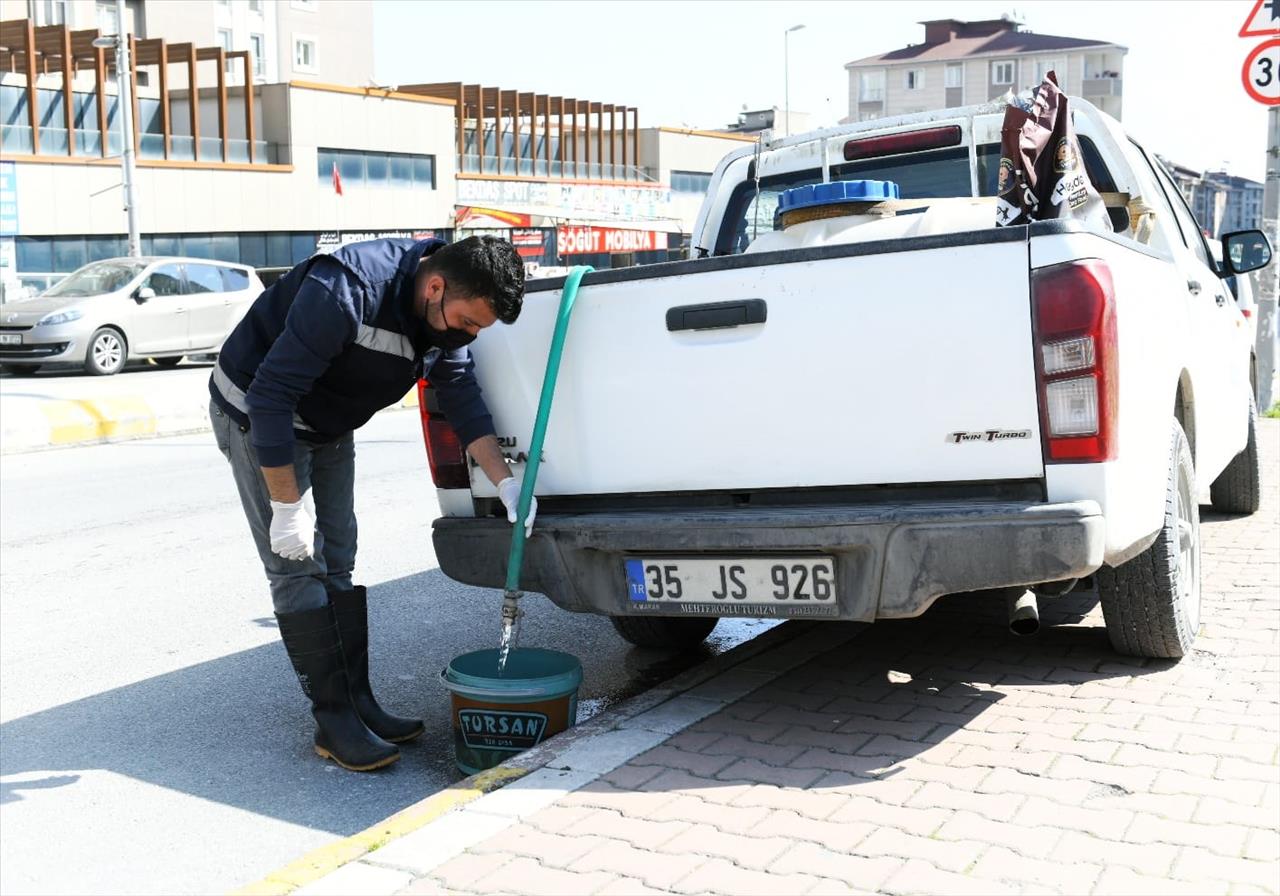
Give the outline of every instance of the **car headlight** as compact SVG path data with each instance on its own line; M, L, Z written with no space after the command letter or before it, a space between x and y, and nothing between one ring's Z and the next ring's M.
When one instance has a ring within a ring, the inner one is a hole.
M74 321L79 319L83 316L83 312L78 309L70 309L59 312L51 313L40 320L36 326L41 326L62 324Z

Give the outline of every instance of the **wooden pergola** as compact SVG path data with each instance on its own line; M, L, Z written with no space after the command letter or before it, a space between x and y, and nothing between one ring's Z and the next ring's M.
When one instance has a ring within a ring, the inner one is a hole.
M94 71L98 123L102 156L109 154L106 101L107 66L115 63L115 48L94 48L93 41L104 36L96 29L71 31L64 25L37 26L29 19L0 21L0 70L26 75L27 108L33 154L40 155L40 121L37 93L38 76L61 74L68 156L75 155L75 117L73 81L77 74L90 68ZM129 34L131 91L135 124L140 119L137 74L139 66L158 68L159 98L165 159L171 158L172 144L169 97L169 66L185 65L187 74L193 160L200 161L200 132L198 62L217 61L218 134L221 141L220 162L229 162L227 60L238 59L243 67L245 123L249 164L255 164L255 138L252 60L248 51L228 51L220 47L196 47L190 43L170 44L159 38L141 40ZM141 130L134 127L135 152L140 148Z
M569 164L575 178L583 176L583 165L589 179L591 164L638 167L638 110L634 107L454 82L399 86L401 92L455 101L459 166L461 172L465 153L465 128L469 119L475 122L478 155L483 159L485 122L491 119L495 122L497 162L499 175L504 161L504 135L509 125L515 137L513 144L515 171L519 175L523 152L520 139L524 128L529 128L531 153L537 154L540 123L543 140L542 152L549 177L552 170L552 130L560 137L557 156L563 177L569 177ZM580 133L583 152L579 152ZM621 160L616 159L620 148Z

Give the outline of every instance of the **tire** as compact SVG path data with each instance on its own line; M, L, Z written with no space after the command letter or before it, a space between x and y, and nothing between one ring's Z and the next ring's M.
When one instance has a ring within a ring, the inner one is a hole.
M33 375L40 369L41 365L37 364L5 364L0 366L3 371L15 376L28 376Z
M1261 495L1260 466L1258 454L1256 425L1257 413L1255 401L1252 394L1249 399L1248 435L1245 448L1235 456L1210 487L1211 504L1215 510L1230 513L1253 514L1259 509Z
M165 368L172 368L177 366L183 360L184 356L168 356L166 357L158 357L150 359L158 366Z
M1102 566L1095 575L1108 635L1116 652L1139 657L1177 659L1190 652L1199 624L1201 595L1199 519L1193 463L1187 440L1180 424L1174 421L1163 524L1152 546L1119 567Z
M84 364L85 371L90 375L101 376L113 375L123 368L127 357L127 344L125 338L121 332L111 327L103 327L94 332L89 341Z
M702 617L614 616L610 620L618 633L631 644L642 647L663 648L686 648L695 646L703 641L714 630L719 620L715 617Z

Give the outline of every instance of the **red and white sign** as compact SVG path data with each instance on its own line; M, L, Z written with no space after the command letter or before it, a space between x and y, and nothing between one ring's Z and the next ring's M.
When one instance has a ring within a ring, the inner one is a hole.
M1242 79L1245 90L1253 100L1268 106L1280 106L1280 36L1262 43L1251 52L1246 59L1242 71ZM1280 5L1280 0L1275 1Z
M642 252L666 249L668 245L667 233L661 232L582 226L565 226L557 229L557 253L562 256L585 254Z
M1239 37L1266 37L1280 34L1280 0L1256 0L1252 10L1239 32Z
M528 258L540 258L544 253L544 232L539 229L512 229L510 240L521 257Z

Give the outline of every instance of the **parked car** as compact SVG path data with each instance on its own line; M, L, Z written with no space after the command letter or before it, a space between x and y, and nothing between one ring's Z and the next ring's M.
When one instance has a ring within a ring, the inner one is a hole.
M1256 367L1258 324L1258 312L1252 278L1247 274L1228 274L1224 271L1224 281L1227 285L1236 304L1244 318L1243 328L1246 340L1250 348L1250 377L1256 388ZM1207 239L1216 263L1221 267L1223 262L1221 241L1214 239Z
M1073 96L1071 106L1082 149L1055 164L1083 167L1109 209L1109 224L1054 220L995 227L1003 103L865 122L746 146L718 163L692 236L694 260L588 273L578 295L536 486L539 509L520 584L568 610L606 615L633 644L673 645L701 640L724 615L864 621L917 616L944 594L1005 590L1015 624L1030 590L1045 599L1077 589L1098 593L1112 645L1125 655L1176 658L1189 652L1201 622L1199 504L1243 514L1259 509L1259 458L1242 315L1222 278L1268 264L1271 250L1258 230L1224 235L1227 263L1219 270L1173 180L1115 120ZM423 429L443 515L433 523L435 557L450 578L485 587L503 587L511 528L491 483L466 458L424 385ZM519 325L486 329L471 347L503 450L521 471L564 280L529 281ZM823 202L825 180L893 181L902 198L845 221L816 205L798 222L774 211L805 196Z
M251 267L209 260L168 257L124 257L94 262L82 267L39 296L0 305L0 366L13 373L32 373L45 365L79 364L91 375L110 375L119 371L129 359L151 358L162 366L175 366L186 355L216 352L264 287Z

